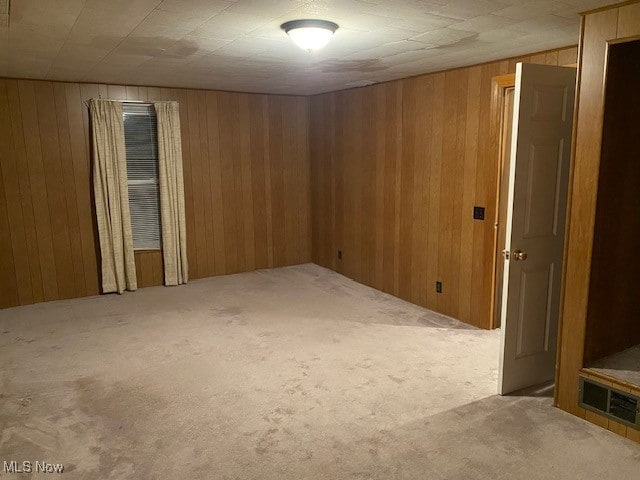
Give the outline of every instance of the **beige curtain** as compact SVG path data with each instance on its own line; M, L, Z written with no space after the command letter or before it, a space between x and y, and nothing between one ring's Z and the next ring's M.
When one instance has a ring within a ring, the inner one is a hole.
M188 282L188 268L187 255L183 173L179 114L177 102L159 102L154 104L157 117L159 172L161 215L162 239L162 246L164 263L165 285L178 285Z
M102 287L104 293L116 292L121 293L125 290L137 290L137 285L128 195L127 173L122 103L93 99L90 102L91 127L92 133L93 177L96 211L102 263Z

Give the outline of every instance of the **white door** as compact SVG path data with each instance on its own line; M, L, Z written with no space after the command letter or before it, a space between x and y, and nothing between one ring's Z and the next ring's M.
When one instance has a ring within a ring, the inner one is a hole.
M555 371L560 293L570 157L576 74L575 68L517 63L516 78L506 231L505 258L501 322L501 350L499 376L499 394L505 394L554 379Z

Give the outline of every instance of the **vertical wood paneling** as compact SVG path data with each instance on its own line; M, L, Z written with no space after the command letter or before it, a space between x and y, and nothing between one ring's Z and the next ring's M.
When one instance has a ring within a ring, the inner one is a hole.
M237 208L235 197L235 193L233 159L233 128L231 120L233 114L232 105L230 97L223 95L218 95L218 104L219 114L221 118L225 118L226 122L219 122L221 178L222 189L224 230L225 238L225 259L226 271L231 272L237 272L239 263L238 258L238 232L236 212Z
M335 122L335 96L329 94L323 102L313 98L310 103L311 111L311 118L323 118L328 120L314 127L320 129L316 135L311 135L310 142L311 151L319 161L312 164L311 176L313 180L311 184L313 221L313 236L315 259L316 263L336 268L337 254L338 247L336 242L335 231L336 216L334 210L335 186L335 179L331 174L334 167L335 149L333 145Z
M326 197L325 172L326 154L323 141L321 140L325 137L324 129L327 125L316 125L323 130L316 135L312 135L310 139L310 150L314 152L321 161L312 163L310 167L311 169L311 175L314 179L310 186L311 190L311 208L313 213L312 220L312 231L319 233L312 236L312 244L313 260L318 263L318 258L325 258L325 253L327 242L325 237L327 230L322 227L323 220L327 216L326 211L328 204ZM323 111L327 108L327 103L310 101L310 117L326 117Z
M56 277L59 298L71 298L75 296L73 261L69 231L68 211L65 199L65 187L61 170L60 151L53 86L52 82L35 82L35 97L40 133L40 139L43 146L42 154L46 189L48 199Z
M10 118L11 134L13 149L9 154L13 154L17 171L20 196L20 210L15 214L22 216L25 234L25 247L28 254L28 267L31 283L31 293L23 293L25 303L38 302L44 301L44 296L38 249L33 206L24 138L20 102L17 82L13 80L6 80L8 106ZM7 132L6 139L10 137ZM6 162L10 162L9 157Z
M383 290L397 295L399 290L399 277L400 209L400 157L402 153L402 82L395 82L378 88L384 88L383 109L384 134L385 138L384 185L384 204L383 221L384 225L383 242ZM342 196L335 195L335 212L341 211ZM342 136L338 135L334 141L336 145L343 142ZM336 132L341 132L336 126Z
M239 105L239 101L238 94L233 94L228 97L230 101L228 114L231 122L232 133L231 168L230 172L232 176L226 180L233 186L232 193L235 219L236 233L237 271L244 271L246 266L246 256L244 240L244 220L242 200L242 167L240 159L241 149Z
M443 118L445 102L445 73L434 75L433 80L434 85L432 101L433 120L431 133L427 137L431 144L429 161L430 167L430 173L428 187L428 197L429 213L426 240L426 249L428 253L427 266L427 282L425 286L426 294L426 305L437 305L438 295L435 288L435 282L440 280L438 265L439 239L440 224L441 180L443 172L442 151L444 128Z
M576 49L570 48L516 59L401 80L363 88L320 95L311 98L311 153L313 209L313 258L315 262L407 300L488 329L491 321L491 290L498 149L491 112L492 77L514 71L517 61L554 64L561 62L575 63ZM474 205L486 207L484 222L472 219ZM435 283L443 281L443 293L435 293ZM337 260L337 250L343 250L343 260Z
M49 205L47 186L43 161L43 147L40 140L37 106L35 96L34 81L17 82L19 87L20 108L22 113L23 131L30 184L32 193L37 244L40 257L40 269L45 302L62 298L59 294L53 242L51 212Z
M220 162L213 162L210 166L210 182L212 209L210 217L213 224L213 233L214 275L222 274L226 271L225 248L224 217L221 172L221 167ZM207 92L206 95L208 143L209 149L208 154L210 158L219 158L220 152L220 136L217 97L215 92Z
M308 98L294 97L295 106L294 117L302 119L302 121L293 123L295 131L294 138L295 149L293 155L296 173L294 177L299 180L295 183L298 199L298 204L302 206L298 211L298 229L296 233L296 239L290 240L297 246L298 252L296 263L302 263L310 256L311 248L311 220L312 216L311 203L311 185L309 134L309 103Z
M329 168L324 173L326 189L325 195L328 203L324 224L328 226L327 247L326 253L329 259L329 263L335 269L338 261L336 253L339 243L336 234L337 213L336 208L336 199L337 191L336 180L331 174L336 166L337 159L335 153L336 149L334 131L336 127L335 119L336 115L336 96L331 96L329 100L328 111L330 118L326 125L327 136L324 139L329 138L329 144L325 153L327 160L326 166Z
M631 5L621 6L618 10L617 38L624 38L638 35L640 22L640 3L629 4Z
M577 63L578 51L577 47L573 47L575 48L565 49L558 52L558 65L561 66L572 65Z
M283 161L281 165L282 175L283 199L284 205L292 205L296 204L296 199L295 192L293 164L291 154L293 150L294 132L291 124L287 122L283 121L282 126L282 139ZM283 248L283 256L285 264L291 264L295 263L296 251L294 244L289 244L288 240L295 235L297 218L297 214L292 210L284 208L284 234L282 246ZM293 105L289 99L282 104L282 116L283 120L291 116Z
M204 271L198 276L210 276L215 274L215 241L213 223L213 215L205 215L204 221L205 241L205 250L203 253L203 258L200 264L203 265ZM198 108L199 136L201 157L207 158L209 152L209 142L207 118L206 92L198 90L197 94ZM211 176L211 162L201 162L201 177L203 205L212 205Z
M386 90L378 85L373 91L372 99L373 105L373 110L371 111L372 131L372 137L375 138L375 165L374 169L375 181L375 215L372 219L374 226L375 241L374 256L375 267L374 276L374 284L375 288L382 290L384 286L384 211L385 205L384 170L386 138L384 132L385 127L386 97ZM330 176L325 174L325 184L330 187Z
M593 422L635 441L640 441L640 435L636 429L627 428L624 433L620 427L610 428L600 419L578 406L577 396L580 372L584 365L585 339L594 232L603 129L604 101L607 45L610 41L640 35L640 1L627 5L596 11L583 17L580 62L578 102L574 132L575 136L568 224L568 237L560 334L559 363L557 379L556 404L562 409Z
M253 210L253 197L251 163L251 136L249 102L249 96L245 94L239 95L239 133L240 149L239 156L240 160L241 180L240 188L242 209L243 231L244 235L241 241L244 245L245 259L245 263L244 270L251 270L255 269L254 219Z
M0 284L3 294L6 298L5 302L16 304L20 301L19 299L16 282L11 280L16 277L16 270L12 243L10 233L10 224L8 218L8 206L5 196L0 196L0 246L3 252L3 260L0 266L0 273L2 277ZM4 175L0 171L0 180L5 183Z
M269 104L268 108L269 116L269 168L270 176L272 236L273 260L273 265L281 265L286 264L285 239L285 207L286 205L284 193L284 164L283 159L284 155L283 142L283 104L274 100L273 98L269 98Z
M56 82L53 86L56 114L56 121L59 144L60 160L66 204L69 242L74 280L74 287L71 291L70 298L80 295L86 295L86 287L84 273L79 219L77 205L77 198L69 128L69 115L67 108L65 85Z
M307 98L161 88L0 79L0 249L0 308L100 293L100 264L92 191L89 117L86 100L97 97L134 100L177 100L180 106L190 278L194 278L311 261L311 214ZM161 251L140 251L135 254L138 285L143 287L163 284L163 264Z
M253 219L253 248L256 268L267 268L269 264L268 256L267 233L266 183L265 149L263 144L264 132L264 118L265 96L252 95L248 97L249 122L250 156Z
M489 101L484 99L492 75L506 72L509 62L478 67L319 96L312 99L146 87L3 80L7 101L0 102L3 137L12 139L2 149L13 160L3 165L3 192L9 249L2 250L3 264L12 271L2 274L10 288L3 289L1 307L99 293L99 252L97 246L91 182L90 132L86 100L97 97L152 101L173 99L180 102L190 274L192 278L309 261L312 253L316 262L345 273L367 284L482 326L482 304L489 291L484 255L492 237L485 224L467 222L469 206L491 199L493 159L488 159L494 145L484 140ZM161 252L137 252L140 286L162 283ZM443 296L435 295L435 281L446 277ZM554 63L556 56L552 51L533 60ZM570 59L573 49L558 51L558 62ZM342 260L336 259L339 248L345 253ZM486 204L488 218L492 205Z
M583 417L585 412L578 407L575 398L578 386L578 372L582 366L587 303L589 283L592 240L596 205L596 195L602 131L603 76L605 68L606 40L616 37L617 19L617 10L613 9L589 15L583 19L585 36L582 45L578 118L575 128L578 134L574 148L575 154L573 179L570 203L571 219L568 226L569 243L566 260L567 281L562 315L560 379L562 386L558 389L557 400L560 407ZM576 330L574 325L579 323L585 318L582 329ZM569 357L564 352L577 352Z
M7 135L3 140L0 150L0 184L3 188L3 193L0 197L0 248L3 256L0 265L0 288L5 302L12 302L16 305L25 298L19 295L18 288L23 288L27 286L27 280L26 275L18 275L16 269L16 256L18 259L18 268L24 268L20 261L21 252L15 252L13 243L22 240L19 223L11 224L10 217L17 217L10 214L10 203L17 205L16 198L15 182L17 174L14 174L13 161L13 145L7 140L11 137ZM9 124L5 110L8 106L6 94L6 84L0 85L0 107L3 111L0 117L0 128L8 128ZM16 245L15 250L19 250L20 246Z
M356 90L350 94L343 97L345 108L343 112L343 123L345 135L350 140L342 143L343 184L344 188L343 192L344 204L343 218L344 274L352 278L361 279L362 259L361 239L360 235L362 219L361 198L362 181L361 177L363 160L361 156L362 148L362 90Z
M414 164L417 163L415 154L416 132L421 126L416 124L417 116L417 79L413 79L403 83L402 89L403 93L403 110L402 123L403 127L402 142L402 152L400 160L400 238L399 248L402 253L399 263L399 296L406 299L410 299L411 295L413 252L413 238L414 220L413 216Z
M466 120L465 136L463 158L462 213L472 212L476 198L476 188L478 173L478 143L476 134L479 130L481 121L480 115L481 91L481 67L470 68L467 84L467 93L465 109L467 113ZM458 246L460 254L459 267L458 316L462 318L471 318L472 307L471 296L473 281L474 229L477 222L469 222L463 221L461 227L460 242Z
M558 64L558 51L552 51L554 52L550 52L546 53L544 62L546 65L550 65L557 66Z
M362 213L361 220L360 233L362 240L361 277L364 284L375 287L375 246L376 240L374 223L376 215L375 169L377 165L375 151L377 142L370 140L375 138L373 111L375 107L375 95L366 95L361 99L362 116L363 120L362 125L362 154L363 161L361 167L360 209Z
M204 162L199 161L201 157L200 132L200 128L198 112L199 102L196 91L188 91L187 96L187 124L189 128L188 138L182 140L189 143L189 155L188 159L191 173L190 184L192 195L193 207L195 247L195 261L190 269L195 277L206 276L207 266L207 246L205 209L198 207L204 204L203 181L202 183L203 176Z
M267 246L268 266L271 267L274 265L273 230L273 209L272 205L271 172L270 132L271 132L269 108L269 96L263 96L263 123L264 127L263 136L263 149L265 157L265 175L266 209L266 216L268 220L267 225Z
M344 100L344 93L338 92L333 96L334 112L333 125L334 147L335 151L333 169L329 175L333 175L335 204L334 217L332 224L335 240L336 258L335 265L336 271L343 274L344 270L345 257L343 253L342 258L337 258L338 251L343 252L345 247L344 236L344 199L343 195L344 189L344 151L343 153L344 136L340 132L344 131L345 125L343 112L345 107ZM320 120L313 118L313 122Z
M26 241L25 222L22 217L20 186L16 162L15 147L12 135L7 135L4 141L0 142L0 174L2 178L0 184L5 186L5 195L0 199L3 203L2 210L6 216L3 225L2 248L10 248L12 252L13 270L15 277L14 285L3 285L3 288L15 289L14 301L22 303L29 303L33 301L33 294ZM0 131L11 132L11 123L6 82L0 83ZM11 272L11 266L8 262L6 275L8 279ZM7 205L15 205L15 208L7 208Z

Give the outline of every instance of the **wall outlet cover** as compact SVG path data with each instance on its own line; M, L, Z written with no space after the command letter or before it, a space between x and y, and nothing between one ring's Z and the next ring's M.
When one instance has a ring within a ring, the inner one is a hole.
M474 206L473 213L473 218L476 220L484 220L485 218L485 208L483 207L478 206Z

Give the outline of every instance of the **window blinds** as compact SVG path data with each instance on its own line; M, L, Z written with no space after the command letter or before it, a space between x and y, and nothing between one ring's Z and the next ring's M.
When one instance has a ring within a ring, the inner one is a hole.
M145 104L125 103L123 107L124 115L124 126L130 212L132 228L134 250L156 250L161 248L160 212L159 195L157 137L157 126L154 106Z

